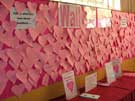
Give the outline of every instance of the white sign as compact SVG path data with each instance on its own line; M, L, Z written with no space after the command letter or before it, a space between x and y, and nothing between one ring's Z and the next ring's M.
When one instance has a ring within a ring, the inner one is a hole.
M92 73L94 74L91 74L85 77L85 92L87 92L91 90L97 86L97 73Z
M67 72L63 74L62 73L63 84L64 82L64 87L66 95L66 99L68 100L73 98L77 96L78 94L77 88L75 80L74 72L72 71L68 72Z
M119 59L114 59L116 60L111 61L113 66L114 74L115 72L115 77L117 78L122 76L121 64Z
M121 19L121 25L119 25L123 28L127 27L127 18L123 17Z
M10 19L11 21L15 21L17 24L16 29L24 29L31 28L35 27L35 22L36 12L34 13L29 12L28 8L27 10L26 8L22 13L18 13L15 8L16 7L12 7L10 11Z
M107 63L106 62L105 67L107 79L107 83L109 84L115 81L116 80L115 75L112 64L111 62Z
M80 16L80 6L79 5L75 5L69 4L59 3L59 26L66 28L79 28L80 26L80 19L81 21Z

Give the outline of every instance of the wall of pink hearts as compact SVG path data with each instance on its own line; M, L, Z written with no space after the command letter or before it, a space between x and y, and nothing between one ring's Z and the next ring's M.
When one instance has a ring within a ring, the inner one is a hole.
M22 94L25 92L29 92L34 89L52 84L61 80L61 74L67 71L74 70L75 74L78 75L84 74L84 73L95 70L103 66L105 62L112 60L110 59L119 58L123 60L134 57L135 55L135 15L116 11L112 11L112 15L113 15L111 19L112 23L112 28L103 28L87 29L83 27L76 29L65 29L58 26L58 7L57 3L40 0L0 0L0 98L6 98L15 95L17 96ZM37 11L36 20L36 28L31 28L24 30L19 30L15 29L17 23L10 21L10 15L9 17L10 10L13 5L16 8L18 12L22 12L25 8L29 8L30 12ZM125 16L128 20L128 27L124 28L120 28L120 18Z

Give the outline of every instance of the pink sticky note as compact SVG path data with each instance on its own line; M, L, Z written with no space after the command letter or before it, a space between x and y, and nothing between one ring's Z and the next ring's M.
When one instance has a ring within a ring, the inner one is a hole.
M26 84L24 83L27 83L27 72L23 71L24 72L18 71L17 71L16 75L17 79L19 79L22 83Z
M25 85L25 87L29 93L32 89L32 85L28 82L27 82L23 85Z
M14 85L17 79L16 78L16 71L8 71L7 74L8 79L9 79Z
M14 85L11 89L12 92L17 96L18 96L22 95L25 89L25 88L24 84L20 84L18 85Z
M30 12L35 13L37 8L37 4L35 3L33 3L29 1L28 0L27 5L28 7Z
M14 0L0 0L1 3L10 11L11 8L14 2Z
M45 74L42 81L42 85L48 86L47 85L49 84L49 76L46 74Z
M25 4L23 2L15 1L15 7L18 13L22 13L26 8Z
M5 21L2 23L3 28L8 32L11 32L12 33L16 26L16 22L12 21L11 22Z
M28 72L29 75L31 79L35 81L37 83L39 79L40 75L38 71L33 69L30 69Z
M9 13L7 9L2 5L0 5L0 13L1 11L0 17L0 21L4 21L8 14Z

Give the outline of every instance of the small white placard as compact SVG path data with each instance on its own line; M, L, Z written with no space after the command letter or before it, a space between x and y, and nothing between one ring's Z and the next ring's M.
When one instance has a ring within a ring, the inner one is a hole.
M115 77L117 78L122 76L121 64L119 59L116 59L111 61L113 66L114 74L115 72Z
M97 86L97 73L92 73L94 74L91 74L85 77L85 92L87 92L91 90Z
M127 18L123 17L121 19L121 27L123 28L127 27Z
M107 80L108 85L109 84L115 81L116 80L115 75L112 64L112 62L107 63L105 65L106 74Z
M24 29L36 27L35 26L36 11L35 13L31 13L28 9L25 9L22 13L18 13L15 8L16 7L12 7L10 11L10 19L11 21L15 21L17 23L16 28L17 29Z
M66 95L66 99L69 100L77 96L78 94L77 88L75 80L74 72L72 71L68 72L67 72L63 74L62 73L62 78L64 85L64 87Z

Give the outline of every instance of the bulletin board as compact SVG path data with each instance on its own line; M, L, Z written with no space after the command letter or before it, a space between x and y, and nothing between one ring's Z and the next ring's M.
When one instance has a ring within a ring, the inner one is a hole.
M134 19L135 15L127 13L116 11L112 11L112 15L111 20L112 26L108 28L96 28L90 29L86 28L85 24L82 22L80 28L63 28L60 26L58 26L58 2L52 2L40 0L28 0L30 1L22 0L1 0L0 3L0 55L0 98L6 98L12 96L20 96L26 92L30 92L34 89L41 88L39 87L46 86L56 83L56 82L61 81L61 77L62 73L72 70L75 72L75 75L81 75L87 72L95 70L103 66L105 62L109 61L115 58L119 58L123 60L134 57L135 55L135 38L134 34L135 32L134 28L135 26ZM31 12L27 14L33 14L33 12L36 12L36 18L34 16L35 26L30 26L26 28L20 29L16 28L17 22L10 19L10 12L12 7L15 7L16 11L20 14L27 8ZM120 23L120 19L124 16L127 20L127 27L121 29ZM84 9L81 9L80 14L81 14L80 19L85 19L87 14L84 11Z

